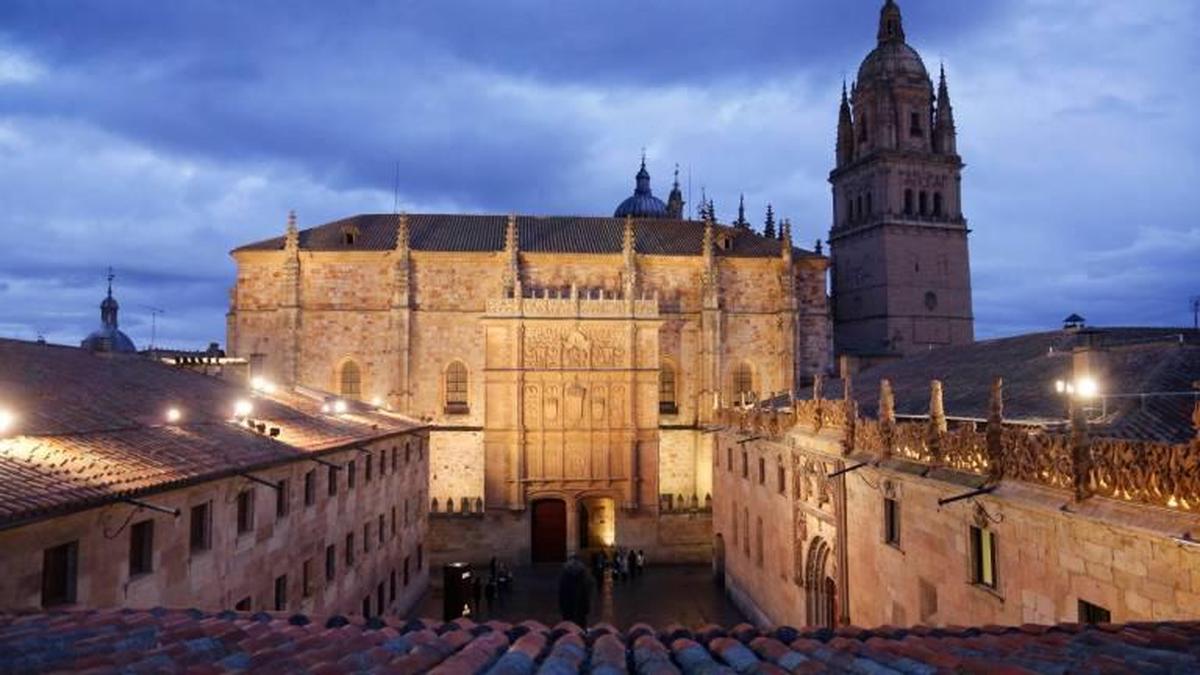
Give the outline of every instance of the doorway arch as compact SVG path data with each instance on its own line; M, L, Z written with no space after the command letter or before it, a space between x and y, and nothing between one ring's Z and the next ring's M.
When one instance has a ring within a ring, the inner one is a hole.
M828 570L830 553L830 548L827 542L819 537L814 539L810 545L806 563L805 578L806 597L807 601L806 616L808 624L812 626L834 627L836 612L835 608L837 591L836 584Z
M567 513L565 500L559 499L541 499L533 502L531 510L531 557L533 563L565 561L567 549Z

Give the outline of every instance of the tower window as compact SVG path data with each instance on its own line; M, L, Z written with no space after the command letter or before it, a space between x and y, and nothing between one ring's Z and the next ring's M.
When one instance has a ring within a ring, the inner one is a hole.
M869 216L874 213L872 195L871 191L866 194L866 215Z
M856 207L857 219L861 221L863 218L863 198L861 194L856 198Z
M445 414L465 414L469 412L468 401L468 374L466 366L461 361L455 361L450 363L446 370L445 377L446 398L445 409Z
M919 212L922 217L928 215L928 193L922 190L919 194Z
M910 135L913 137L923 137L923 130L920 119L920 113L912 111L910 119Z
M941 192L935 192L933 196L933 215L936 217L942 217L943 213L943 200Z
M347 361L342 367L339 382L339 393L344 397L358 399L361 395L361 382L362 378L360 369L356 362L352 361Z
M736 367L733 377L734 397L735 401L740 402L744 399L749 400L753 394L753 372L749 364L745 363L741 363Z
M660 370L659 387L659 408L660 414L667 415L673 415L678 412L676 400L676 379L674 369L668 364L664 364Z
M904 213L907 215L912 215L914 211L914 195L912 189L906 189L904 195Z
M866 115L864 113L859 120L859 143L865 143L868 141L868 124Z

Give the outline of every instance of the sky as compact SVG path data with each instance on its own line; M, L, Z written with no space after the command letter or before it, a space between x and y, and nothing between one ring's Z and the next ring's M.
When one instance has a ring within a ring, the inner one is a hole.
M792 222L798 245L829 236L830 185L840 87L874 46L880 0L604 0L437 0L317 2L3 0L0 14L0 336L77 344L98 322L107 266L115 267L122 328L138 343L176 347L223 342L234 247L282 233L291 208L304 228L356 213L403 211L607 215L630 191L643 147L658 195L665 198L676 162L695 205L703 188L727 223L744 192L749 216L760 223L767 203ZM1057 328L1064 316L1077 311L1095 325L1186 325L1192 322L1189 299L1200 294L1200 3L1188 0L901 0L907 36L931 70L945 62L964 161L964 211L969 221L976 332L982 338Z

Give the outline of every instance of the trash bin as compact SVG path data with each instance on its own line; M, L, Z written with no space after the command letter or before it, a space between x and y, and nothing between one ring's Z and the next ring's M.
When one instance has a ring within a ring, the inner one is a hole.
M460 617L469 612L468 606L472 598L473 572L470 563L457 562L445 565L443 571L443 585L444 589L443 618L446 622Z

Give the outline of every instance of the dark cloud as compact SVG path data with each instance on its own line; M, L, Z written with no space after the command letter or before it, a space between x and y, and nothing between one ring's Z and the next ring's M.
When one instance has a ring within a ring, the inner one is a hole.
M638 150L647 146L657 189L666 192L671 164L679 162L695 203L703 187L729 218L742 192L757 219L768 201L793 221L802 242L821 236L828 226L828 173L840 83L873 45L878 2L581 1L483 0L334 3L92 0L68 5L10 0L0 5L0 231L12 245L0 251L0 333L29 337L40 331L70 342L91 328L106 265L116 265L131 331L146 333L146 306L167 307L158 334L176 343L203 344L222 335L226 288L233 282L228 249L279 232L288 207L308 225L356 212L390 209L398 162L401 206L413 210L606 214L631 188ZM932 68L943 57L949 66L965 160L965 205L975 231L972 246L979 334L992 335L1046 327L1073 310L1106 323L1180 323L1200 243L1190 210L1200 144L1192 118L1197 105L1197 9L1187 0L1143 2L903 1L908 36Z

